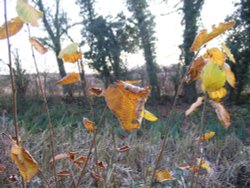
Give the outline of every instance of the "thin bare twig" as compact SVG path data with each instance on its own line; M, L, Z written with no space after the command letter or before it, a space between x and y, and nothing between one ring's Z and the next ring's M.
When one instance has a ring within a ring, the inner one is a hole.
M36 59L33 47L31 45L32 56L36 71L38 79L40 91L42 95L43 100L46 113L47 113L48 123L49 135L51 147L52 160L54 161L52 162L53 168L53 172L55 180L56 186L56 188L60 187L58 185L56 169L55 164L55 155L54 140L54 136L53 129L50 112L49 109L47 100L46 93L42 86L42 83L40 73L38 68ZM31 34L30 29L28 23L27 25L29 37L31 37Z

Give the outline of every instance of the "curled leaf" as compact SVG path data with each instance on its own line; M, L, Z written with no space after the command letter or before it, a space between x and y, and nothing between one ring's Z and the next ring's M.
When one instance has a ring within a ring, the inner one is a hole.
M39 53L44 54L48 51L48 48L44 47L38 40L32 37L30 37L29 40L32 46L34 46L34 47Z
M158 119L155 115L150 112L146 110L145 110L143 111L142 112L142 117L149 121L153 121L152 122L159 120Z
M75 52L71 54L64 54L63 57L63 61L66 62L75 63L76 62L82 58L82 53L80 52Z
M203 57L207 59L211 62L221 66L225 63L226 57L224 53L218 48L210 48L212 49L208 49L206 54Z
M59 154L54 157L54 161L57 162L59 160L63 160L68 158L68 154L64 153L60 154ZM52 163L53 163L53 158L51 158L49 162Z
M94 95L98 97L103 95L103 89L102 88L93 87L89 88L89 90L90 94Z
M87 161L87 157L85 156L81 156L79 157L73 161L75 162L73 163L79 164L83 164Z
M129 150L131 148L127 145L123 146L119 148L117 148L117 151L121 152L125 152Z
M98 174L94 172L92 172L90 173L92 178L93 178L97 181L103 181L104 180L101 175Z
M67 170L63 170L59 172L58 171L57 176L61 177L65 177L72 176L71 172Z
M236 79L234 74L231 70L230 66L229 66L226 62L222 68L225 72L226 74L226 79L228 83L229 83L231 87L235 88L236 83Z
M200 74L202 69L205 65L205 62L203 57L201 56L199 57L193 61L191 65L188 70L188 74L186 80L184 80L188 83L192 82L191 81L200 79Z
M221 46L225 54L226 54L230 61L233 61L231 62L236 63L235 59L229 48L225 45L227 44L222 43Z
M69 158L72 160L74 160L75 156L75 152L69 152Z
M19 32L22 29L23 25L23 21L18 17L16 17L7 22L8 30L9 37L10 37L14 35ZM0 39L5 39L6 37L7 39L6 28L5 22L4 24L0 26Z
M150 88L143 88L135 86L119 80L116 83L109 85L109 87L105 90L104 95L107 105L111 111L118 119L123 129L129 131L140 128L142 117L142 111L144 110L144 106L150 92Z
M22 21L30 23L33 26L38 26L38 19L40 19L43 15L43 13L37 10L33 7L26 2L28 1L18 0L17 1L16 10L18 15Z
M170 180L174 180L173 176L171 174L168 170L157 170L155 176L155 177L157 181L162 183L162 182Z
M28 151L23 148L24 147L19 146L13 142L12 145L10 153L10 155L13 161L14 161L18 168L20 173L22 176L25 182L29 182L36 174L39 168L38 164L37 163L33 157L32 157Z
M103 170L107 167L105 166L103 161L98 161L96 164L96 165L99 169Z
M211 101L211 103L213 107L214 108L218 118L222 125L226 128L228 128L229 127L231 122L230 122L231 120L230 115L221 103L216 103L218 102Z
M80 79L80 75L77 73L73 72L69 74L64 77L60 80L55 83L57 84L64 85L71 84L77 82L78 82L82 79Z
M226 96L227 92L227 90L223 87L215 91L208 92L209 97L215 101L218 102L220 102L222 98Z
M202 142L206 141L212 138L213 136L214 138L215 132L211 131L211 132L205 134L195 139L197 140L195 141Z
M215 64L211 62L208 62L204 67L201 74L202 86L203 90L209 92L215 91L219 89L225 85L226 79L226 73L220 69L219 65Z
M220 23L217 27L213 26L212 29L212 31L208 33L209 32L205 29L200 32L196 37L190 49L191 52L197 51L200 47L209 41L221 34L235 25L235 22L228 22L226 23Z
M94 126L95 123L91 121L87 118L83 118L83 124L88 131L89 132L94 132L95 129Z
M200 106L201 106L202 102L204 99L204 97L198 97L195 103L192 104L188 110L186 110L185 115L188 116L190 114Z
M69 45L65 47L65 48L61 50L58 56L58 57L62 59L64 56L65 55L69 55L74 53L77 52L78 44L77 43L73 43Z

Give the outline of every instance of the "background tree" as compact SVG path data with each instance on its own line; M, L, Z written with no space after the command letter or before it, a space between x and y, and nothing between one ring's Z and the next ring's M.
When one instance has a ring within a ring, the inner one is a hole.
M133 14L134 20L136 20L136 26L138 27L140 40L144 53L144 55L146 63L147 72L149 79L150 84L152 88L152 95L155 99L160 97L160 90L157 77L157 67L155 59L155 49L154 42L155 44L154 29L155 24L154 22L154 18L148 9L148 3L144 0L136 0L138 1L131 0L127 0L127 4L129 9Z
M193 58L194 54L194 53L189 50L197 34L198 27L197 20L199 18L202 6L204 2L204 0L183 0L183 9L182 7L183 15L183 19L182 21L184 25L183 41L183 45L181 46L182 50L182 57L184 60L185 70L190 64ZM189 84L184 86L184 98L185 102L191 103L195 101L197 97L196 87L195 86L195 82L193 82Z
M236 102L240 102L240 98L241 94L245 87L249 82L250 76L249 77L250 55L250 0L241 0L237 5L236 3L237 9L232 17L228 18L228 19L236 21L236 25L232 30L230 35L227 40L227 44L233 53L236 60L237 64L235 64L231 63L230 65L234 72L235 72L237 79L237 83L236 87L235 92L233 92L231 96L235 93L235 96Z

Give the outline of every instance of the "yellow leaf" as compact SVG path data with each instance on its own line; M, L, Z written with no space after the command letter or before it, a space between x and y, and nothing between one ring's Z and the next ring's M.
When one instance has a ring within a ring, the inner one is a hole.
M95 128L94 130L94 125L95 123L91 121L87 118L83 118L83 124L88 131L89 132L94 132Z
M195 141L202 142L206 141L212 138L213 136L214 138L215 132L211 131L211 132L205 134L195 139L197 140Z
M9 37L13 36L14 35L21 30L23 26L23 21L18 17L16 17L7 22L8 27L8 31ZM5 22L0 28L0 39L3 39L7 38L6 29L6 27Z
M221 103L216 103L218 102L211 101L211 103L213 107L214 108L218 118L222 125L226 128L228 128L229 127L231 122L229 121L231 121L230 114L229 114Z
M38 164L37 163L27 150L26 150L20 146L19 146L13 142L12 145L10 155L13 161L15 161L15 163L17 166L25 182L29 182L36 174L39 168Z
M64 55L69 55L73 53L77 52L78 44L77 43L73 43L67 46L63 49L61 50L58 56L58 57L62 59Z
M224 70L226 74L226 79L228 83L229 83L231 87L235 88L236 80L234 73L232 72L230 67L226 62L222 68L222 70Z
M32 37L30 37L29 40L32 46L34 46L34 47L39 53L44 54L48 51L48 48L44 47L38 40Z
M149 121L153 121L152 122L159 120L158 119L155 115L150 112L146 110L145 110L143 111L142 112L142 117Z
M204 67L201 74L202 85L202 89L205 91L210 92L215 91L219 89L225 85L226 79L226 73L219 68L219 65L215 64L211 62L208 62Z
M218 27L213 26L212 31L208 33L209 32L205 29L200 32L196 37L190 49L191 52L197 51L200 47L209 41L221 34L235 25L235 22L229 22L225 23L220 23Z
M190 114L200 106L201 106L202 102L204 98L205 97L198 97L195 103L192 104L188 110L186 110L185 115L188 116Z
M200 79L200 73L202 69L205 65L205 61L204 61L203 57L198 57L198 58L194 60L188 70L188 75L186 79L187 84L188 83L194 80L196 80Z
M220 102L222 98L226 96L227 92L227 90L223 87L215 91L209 92L208 93L209 97L217 102Z
M82 53L80 52L73 52L75 53L68 54L64 54L63 57L63 61L66 62L74 63L81 59L82 57Z
M157 181L162 183L163 182L169 180L174 180L174 179L171 174L168 170L157 170L155 176L155 177Z
M73 72L69 74L64 77L60 80L56 82L56 84L65 85L74 83L80 81L80 75L77 73Z
M207 170L208 173L212 173L212 169L209 164L208 161L200 159L201 158L197 158L197 164L201 166L201 168L202 168L206 170Z
M134 84L132 85L136 84L140 84L141 82L141 80L127 80L123 82L126 82L128 84Z
M234 63L236 63L235 59L229 48L225 45L227 44L222 43L221 45L223 50L229 59L230 60Z
M212 48L206 51L208 52L204 55L204 59L205 58L212 62L213 63L220 65L223 65L225 62L226 58L224 53L217 48Z
M33 7L26 2L28 1L18 0L17 1L16 10L18 15L22 21L30 23L33 26L38 26L38 19L42 17L43 15L43 13L37 10Z
M109 85L109 87L105 90L104 95L107 105L111 111L118 119L123 129L129 131L140 128L142 117L142 111L144 110L144 106L149 94L150 94L150 89L147 87L143 88L135 86L119 80L113 84Z

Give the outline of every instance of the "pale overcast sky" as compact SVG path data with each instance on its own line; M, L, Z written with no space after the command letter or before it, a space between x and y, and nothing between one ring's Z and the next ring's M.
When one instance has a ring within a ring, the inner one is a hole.
M178 62L180 51L178 47L182 42L183 28L181 24L182 15L181 12L173 12L173 7L179 1L175 0L166 0L164 3L163 0L151 0L150 9L155 17L156 27L156 38L158 39L156 44L157 60L158 64L166 66ZM234 0L206 0L201 13L201 27L210 29L213 24L218 24L224 21L225 17L232 14L235 9L233 5ZM25 25L21 32L10 38L12 49L17 48L20 50L20 56L22 59L22 67L29 72L34 72L34 66L32 62L26 27ZM125 9L124 0L98 0L97 11L99 14L110 15L114 15ZM44 55L36 54L38 61L40 71L57 72L57 65L52 51L51 51ZM4 73L8 73L8 68L4 63L8 63L7 56L7 40L0 40L0 58L3 62L0 61L0 74ZM64 6L72 20L82 20L78 15L79 8L73 3L76 1L63 0ZM130 68L144 64L144 60L141 51L134 55L124 55L127 59L128 65ZM16 0L8 0L8 19L12 18L16 16L15 7ZM78 43L81 38L79 28L76 27L74 31L72 29L71 34L72 38ZM32 36L39 36L44 32L41 27L36 29L32 28ZM4 23L3 6L3 1L1 1L0 6L0 24ZM77 72L77 66L65 63L67 71L69 72L73 70ZM66 46L69 42L65 42L62 46ZM49 0L44 0L44 2L52 2Z

